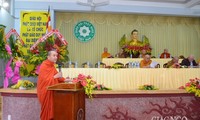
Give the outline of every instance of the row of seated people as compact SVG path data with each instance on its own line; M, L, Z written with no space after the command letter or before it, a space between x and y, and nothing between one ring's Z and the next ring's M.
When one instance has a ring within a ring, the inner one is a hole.
M118 66L120 68L140 67L141 68L160 68L160 64L156 62L151 60L151 56L148 54L147 54L143 57L143 61L142 59L139 64L135 63L134 65L129 63L124 64L119 62L115 63L113 66ZM194 59L194 57L195 56L191 55L187 58L183 59L181 63L177 62L179 61L179 58L176 56L172 58L172 60L167 63L166 62L163 66L163 68L179 68L183 66L184 67L194 67L198 66L198 65ZM108 68L113 67L111 66L106 66L106 64L101 62L97 62L99 63L96 63L94 67L97 68ZM94 66L91 63L87 62L86 62L82 64L82 68L91 68ZM69 66L69 64L66 65L66 67L74 67L76 66L74 62L70 62L70 65L73 65L71 66Z
M128 58L129 57L130 59L130 54L125 53L123 49L121 49L120 52L115 55L115 57L120 58ZM168 49L164 49L164 52L159 55L158 54L158 58L172 58L171 54L168 52ZM108 48L106 46L104 49L104 52L103 52L101 57L104 58L113 58L113 56L108 52ZM147 52L145 52L147 51L143 49L139 55L133 55L133 57L136 56L136 58L143 58ZM180 54L179 59L185 59L185 58L182 54L181 56ZM151 56L151 58L157 58L155 56Z

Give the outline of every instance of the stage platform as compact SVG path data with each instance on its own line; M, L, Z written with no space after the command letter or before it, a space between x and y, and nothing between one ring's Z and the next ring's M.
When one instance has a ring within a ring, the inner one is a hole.
M193 94L189 94L184 90L175 89L177 90L155 90L151 91L137 90L122 90L100 91L94 91L94 97L92 100L86 97L86 120L107 120L111 119L120 120L124 119L125 120L151 120L170 119L170 118L186 120L200 120L200 98L195 97ZM39 120L40 109L40 105L37 97L36 90L22 90L4 89L0 89L1 94L2 98L2 103L3 120L8 119L8 115L11 115L11 119L16 120Z

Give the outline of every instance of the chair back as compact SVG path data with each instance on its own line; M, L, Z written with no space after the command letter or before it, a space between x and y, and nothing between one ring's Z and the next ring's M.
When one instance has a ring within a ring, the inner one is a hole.
M82 64L82 67L85 68L92 68L93 66L90 62L86 62Z
M65 66L67 68L75 68L75 63L73 62L67 62Z
M100 68L106 68L106 64L102 62L100 62ZM98 63L99 65L98 61L95 65L95 68L98 68Z
M167 64L169 63L165 63L164 65L163 63L163 68L167 68Z
M154 67L156 68L160 68L160 64L158 64Z

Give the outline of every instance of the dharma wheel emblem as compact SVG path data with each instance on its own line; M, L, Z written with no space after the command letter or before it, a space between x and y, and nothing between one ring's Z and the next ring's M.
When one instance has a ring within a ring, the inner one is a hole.
M91 22L85 21L81 21L79 22L78 22L74 28L74 34L77 39L82 42L87 42L93 39L95 35L95 29L93 25L94 24L89 23Z

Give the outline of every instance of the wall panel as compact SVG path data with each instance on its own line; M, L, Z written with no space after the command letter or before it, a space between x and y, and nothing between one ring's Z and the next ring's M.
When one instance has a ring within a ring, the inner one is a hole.
M99 13L78 13L60 12L56 12L55 16L56 18L56 28L60 30L60 31L64 36L67 40L69 44L68 48L69 50L69 56L72 61L78 61L79 65L85 61L89 61L93 63L93 64L100 60L101 60L101 56L104 47L108 47L109 52L113 55L119 51L119 47L118 43L123 35L126 34L129 41L130 39L130 32L134 29L139 30L139 37L141 41L142 35L146 35L149 39L151 45L153 49L151 54L157 57L161 53L162 53L164 48L168 48L172 56L178 55L182 55L187 56L190 54L194 54L197 60L200 58L200 52L199 48L200 44L200 18L177 17L173 16L169 17L170 16L152 16L146 15L124 14L117 14L105 13L107 14ZM82 20L86 20L91 22L95 26L96 32L95 38L91 41L86 43L79 42L75 37L73 33L73 30L77 22Z

